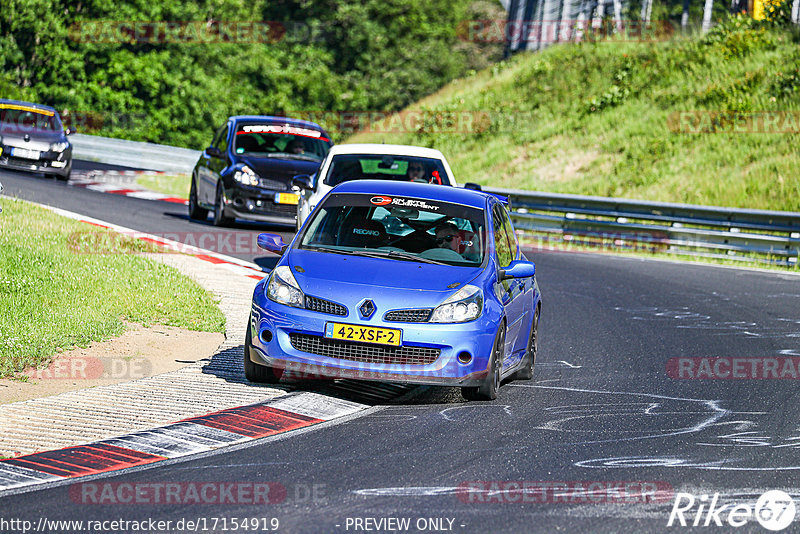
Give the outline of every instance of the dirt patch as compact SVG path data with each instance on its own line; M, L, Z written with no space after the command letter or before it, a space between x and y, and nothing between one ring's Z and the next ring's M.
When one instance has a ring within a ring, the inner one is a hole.
M148 328L128 322L126 332L116 339L100 342L93 342L87 349L79 348L63 352L57 355L46 369L29 369L19 375L28 381L0 379L0 404L4 404L54 395L64 392L130 381L175 370L212 356L224 340L224 335L220 333L197 332L179 328L157 325Z

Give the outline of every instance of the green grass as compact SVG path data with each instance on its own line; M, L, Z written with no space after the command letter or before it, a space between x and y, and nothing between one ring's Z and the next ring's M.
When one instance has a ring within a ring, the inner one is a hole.
M179 198L188 199L191 179L189 174L166 175L168 174L160 175L142 175L137 178L136 183L141 186L153 191L173 196Z
M0 377L10 377L28 367L46 364L59 348L84 347L91 342L117 336L125 330L123 320L147 325L156 323L199 331L224 332L225 318L209 293L174 269L134 253L147 250L147 244L127 238L122 239L107 231L58 216L46 210L24 202L3 198L0 216ZM102 250L114 250L112 254L98 254ZM113 249L106 248L103 243L115 245Z
M496 187L762 209L800 211L800 134L792 133L711 133L674 133L677 113L684 111L795 112L796 132L800 127L800 50L797 33L742 18L734 18L702 37L655 43L604 42L553 46L540 53L517 54L512 59L452 83L410 108L430 111L472 111L485 114L476 133L435 133L430 126L402 134L359 133L347 142L386 142L431 146L444 151L459 182L471 181Z

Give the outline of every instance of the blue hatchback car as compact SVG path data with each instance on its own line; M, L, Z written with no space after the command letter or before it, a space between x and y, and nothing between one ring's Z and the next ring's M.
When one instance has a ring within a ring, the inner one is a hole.
M357 180L338 185L321 202L289 245L275 234L259 234L259 246L282 255L272 273L256 285L245 344L244 361L245 375L251 382L278 382L286 370L319 377L364 379L461 387L464 397L470 400L495 399L502 379L532 379L536 356L541 299L533 265L521 252L504 199L480 191L398 181Z

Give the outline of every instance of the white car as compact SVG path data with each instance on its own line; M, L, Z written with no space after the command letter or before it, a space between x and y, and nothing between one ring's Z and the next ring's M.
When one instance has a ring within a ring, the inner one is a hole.
M296 176L293 183L301 191L297 207L297 229L299 230L312 211L333 187L343 182L360 179L404 180L453 186L458 186L447 161L441 152L434 149L414 146L383 144L343 144L333 146L322 163L318 172L314 176L304 175Z

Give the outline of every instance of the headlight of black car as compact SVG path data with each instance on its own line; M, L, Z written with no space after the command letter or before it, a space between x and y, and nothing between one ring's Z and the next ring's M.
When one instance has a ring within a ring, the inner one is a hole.
M66 150L69 145L66 141L60 141L62 142L57 142L50 145L50 150L54 152L58 152L60 153Z
M259 182L259 178L249 166L245 165L240 169L236 170L233 176L234 180L245 185L257 186Z

